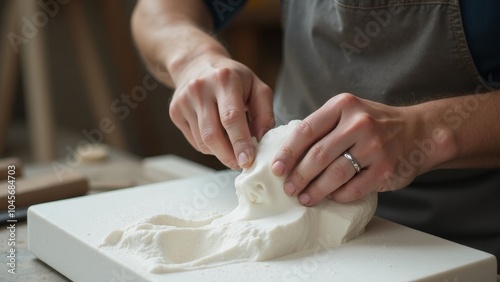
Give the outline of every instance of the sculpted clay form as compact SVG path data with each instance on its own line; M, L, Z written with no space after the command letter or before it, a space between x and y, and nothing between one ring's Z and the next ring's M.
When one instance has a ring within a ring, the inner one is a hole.
M220 265L244 261L262 261L272 259L310 248L319 248L324 249L337 246L361 234L373 215L376 207L376 193L371 194L364 198L348 204L341 204L328 200L324 200L316 206L308 208L299 204L297 198L286 195L283 190L284 177L277 177L271 171L271 160L300 121L292 121L287 125L278 127L268 132L256 147L257 152L255 161L251 167L242 171L235 181L236 192L238 199L238 207L226 214L218 214L202 220L183 219L166 214L159 214L148 217L119 230L112 231L105 239L102 248L111 248L140 257L144 263L143 267L154 273L172 272Z

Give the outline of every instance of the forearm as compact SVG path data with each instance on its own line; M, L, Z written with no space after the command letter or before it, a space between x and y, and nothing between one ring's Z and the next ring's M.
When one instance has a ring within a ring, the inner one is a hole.
M494 92L456 97L433 101L417 105L411 107L422 117L421 123L427 138L431 140L436 147L433 153L428 156L432 169L443 168L483 168L500 167L500 90Z
M156 77L169 86L175 87L177 79L189 63L202 55L212 54L224 56L229 56L224 47L209 34L213 27L213 22L210 13L201 0L184 0L180 1L174 0L140 0L135 8L132 19L132 30L135 41L140 52L149 69L154 73Z

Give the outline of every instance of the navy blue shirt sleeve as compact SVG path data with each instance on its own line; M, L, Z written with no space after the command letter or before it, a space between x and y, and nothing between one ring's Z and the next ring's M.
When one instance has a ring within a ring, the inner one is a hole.
M481 75L492 88L500 89L500 0L485 0L481 1L473 0L462 0L460 3L463 24L470 52L478 70Z
M219 30L227 24L245 5L247 1L245 0L203 0L212 15L214 22L214 26L215 30Z

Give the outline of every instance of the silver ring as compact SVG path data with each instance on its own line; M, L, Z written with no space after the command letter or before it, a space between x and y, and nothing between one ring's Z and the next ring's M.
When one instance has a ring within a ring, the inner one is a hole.
M353 166L357 174L358 173L361 171L361 168L359 164L355 158L349 153L347 151L343 153L343 155Z

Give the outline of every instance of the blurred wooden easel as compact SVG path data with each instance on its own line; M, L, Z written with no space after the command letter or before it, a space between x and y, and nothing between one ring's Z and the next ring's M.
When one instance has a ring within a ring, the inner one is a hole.
M46 46L46 36L44 28L40 26L34 36L30 37L28 43L19 45L19 49L15 48L9 40L4 40L0 50L0 155L2 155L5 148L5 141L9 123L10 123L19 70L20 68L24 84L27 118L30 129L30 139L35 161L40 162L53 160L56 156L55 125L51 100L51 93L49 65ZM59 5L59 13L63 8L67 18L71 36L77 55L88 97L93 110L94 119L98 121L108 117L116 127L114 131L104 135L105 142L115 148L124 150L128 148L121 122L115 114L111 112L110 106L112 102L111 91L102 64L99 60L97 48L86 20L83 8L83 1L75 0L64 6ZM30 19L41 12L36 0L9 0L4 2L4 11L2 27L2 34L6 35L10 33L22 35L20 23L23 17Z

